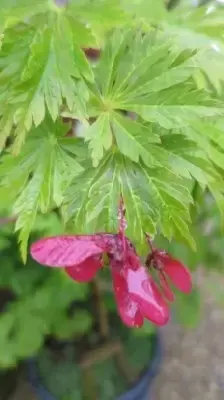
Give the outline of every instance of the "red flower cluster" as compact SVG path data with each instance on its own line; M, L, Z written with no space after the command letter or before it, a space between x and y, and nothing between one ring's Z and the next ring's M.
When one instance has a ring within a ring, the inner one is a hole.
M117 234L105 233L100 233L92 235L57 236L55 237L44 238L32 244L31 249L31 255L38 262L44 265L54 267L64 268L67 274L74 280L81 282L87 282L94 278L96 273L103 265L103 254L106 253L109 257L115 296L119 313L122 320L127 326L134 327L142 327L145 318L158 325L163 325L167 323L169 319L169 309L166 300L173 300L174 297L168 282L168 277L182 292L189 292L191 289L191 278L187 269L178 261L171 258L166 252L153 248L152 244L148 235L146 235L151 248L151 251L146 261L146 266L143 266L139 257L133 245L124 233L126 227L125 212L122 199L119 208L119 230ZM159 273L161 291L153 280L149 272L153 268Z
M192 289L192 283L190 274L188 270L181 262L177 260L172 258L166 251L154 248L151 240L148 234L145 235L148 241L151 251L146 260L146 265L151 269L155 269L157 273L162 293L166 300L170 301L174 301L174 295L170 287L169 281L171 281L175 287L184 293L189 293Z

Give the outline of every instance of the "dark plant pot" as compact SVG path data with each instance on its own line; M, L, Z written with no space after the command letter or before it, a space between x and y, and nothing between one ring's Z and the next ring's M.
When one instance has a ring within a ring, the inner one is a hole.
M19 371L20 373L19 368L17 368L6 370L2 368L2 370L0 367L0 399L3 400L7 400L14 392L15 391L18 379ZM0 291L0 314L3 313L8 304L15 299L15 296L12 291L7 288L1 288Z
M153 380L159 371L162 360L163 355L163 351L161 338L157 331L155 339L155 345L153 351L152 358L148 366L142 373L138 380L127 392L120 396L114 400L150 400L150 391L152 384ZM58 400L43 386L42 382L41 377L38 370L36 359L31 359L27 361L28 373L28 379L34 390L36 394L40 400Z
M6 370L0 369L0 399L3 400L8 400L8 399L15 391L17 385L19 373L19 371L18 369Z

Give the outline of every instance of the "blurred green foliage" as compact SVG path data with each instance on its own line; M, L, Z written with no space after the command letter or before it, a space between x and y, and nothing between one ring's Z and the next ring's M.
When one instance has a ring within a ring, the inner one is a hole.
M223 228L218 208L213 198L207 192L197 191L196 206L192 213L192 220L193 222L191 231L196 243L197 247L195 252L182 244L177 242L169 242L160 236L156 237L156 242L159 247L164 248L175 258L180 259L192 272L194 282L194 274L199 267L207 272L211 271L219 273L223 273L224 269L224 243ZM174 289L176 300L173 307L174 311L175 319L183 325L189 328L193 328L197 326L201 316L201 307L202 299L200 294L200 290L195 284L194 289L190 295L184 295ZM217 296L217 287L211 284L209 289L219 300L223 299L222 305L224 303L224 296ZM219 292L223 290L221 288Z
M44 378L44 384L52 394L61 400L87 400L94 398L101 400L113 400L119 395L126 391L129 385L127 378L120 369L119 364L116 357L111 356L101 362L95 361L86 374L84 370L79 368L76 356L75 346L68 345L64 347L59 359L55 359L54 355L49 351L41 351L38 361L38 366L40 373ZM117 317L114 330L121 339L127 363L133 372L134 369L136 377L141 372L142 368L148 364L152 353L153 340L151 341L147 335L139 340L139 337L133 335L131 330L123 326L121 328ZM155 332L151 330L151 335Z
M41 267L29 257L26 266L22 262L20 256L16 238L9 226L5 226L1 228L0 241L1 264L0 271L0 306L1 310L0 319L0 367L10 367L16 364L20 360L36 354L44 343L46 335L53 335L59 339L67 339L81 335L89 331L92 325L92 317L82 304L89 297L89 286L85 284L79 284L68 279L63 271L55 271ZM36 226L36 231L32 238L42 235L55 233L60 231L60 222L53 212L47 216L38 218ZM79 302L79 307L70 310L71 306L75 303Z
M68 345L63 352L63 356L64 360L63 363L53 359L48 351L42 351L39 358L38 363L38 367L43 378L43 383L48 389L51 393L57 395L58 398L62 400L68 400L73 399L78 400L82 400L81 391L81 371L78 367L74 362L74 348Z
M0 274L0 367L10 367L16 364L20 360L36 354L43 345L46 337L52 335L60 340L80 337L90 331L93 323L93 316L86 305L90 295L90 285L77 283L67 278L63 271L44 268L37 264L29 257L26 266L22 263L16 238L12 230L12 225L1 225L0 240L1 263ZM198 209L194 216L194 223L192 231L197 245L197 251L194 252L180 243L167 241L159 235L156 239L157 245L168 250L173 256L181 260L194 272L199 265L207 270L223 271L224 256L223 247L224 242L221 224L217 207L211 196L201 192L197 199L197 205ZM176 301L173 306L175 320L189 328L196 327L201 315L201 298L199 289L195 286L191 295L183 295L175 291ZM49 235L62 232L64 229L57 214L53 212L44 216L39 215L31 240L44 235ZM150 322L146 322L141 330L133 329L132 336L141 339L154 333L154 327ZM111 291L104 291L104 301L109 313L116 313L116 305ZM110 289L110 271L104 268L100 274L100 278ZM223 303L224 299L220 289L218 297L217 290L212 284L209 289L215 292L218 301Z

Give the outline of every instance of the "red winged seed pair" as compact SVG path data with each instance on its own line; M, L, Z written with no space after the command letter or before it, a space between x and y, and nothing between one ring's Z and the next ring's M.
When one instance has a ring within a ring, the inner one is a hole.
M123 323L130 327L142 327L145 318L157 325L163 325L167 323L169 319L169 309L167 301L174 301L174 296L169 284L169 280L181 291L185 293L190 293L192 286L190 274L183 264L173 258L165 251L154 248L148 234L146 235L151 251L146 260L146 266L143 265L132 243L125 235L126 224L123 200L121 199L119 207L119 230L117 234L107 233L101 233L90 235L67 235L44 238L32 244L31 249L31 254L34 260L46 266L64 268L65 271L73 280L81 282L87 282L93 279L98 270L103 266L103 255L106 253L109 259L114 291L118 310ZM157 271L159 280L159 286L154 282L150 273L152 269Z

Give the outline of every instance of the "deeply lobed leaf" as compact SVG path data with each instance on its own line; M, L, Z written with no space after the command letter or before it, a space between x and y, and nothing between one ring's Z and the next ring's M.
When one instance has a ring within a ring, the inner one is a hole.
M14 204L14 209L18 216L16 229L20 231L24 259L30 230L38 211L45 212L54 206L63 208L66 215L75 219L75 229L91 232L103 228L113 231L116 227L116 210L120 193L124 195L129 223L129 236L143 244L144 229L154 234L159 229L169 240L173 236L185 239L194 247L189 228L192 183L196 180L202 190L209 188L222 210L223 202L223 156L222 152L223 120L223 99L203 80L212 68L205 49L203 53L197 48L207 46L219 33L223 23L217 13L208 15L202 20L203 9L186 14L168 16L162 1L152 7L152 1L139 0L128 5L126 0L70 1L66 7L59 7L52 1L39 0L31 8L29 0L3 1L0 16L4 33L0 59L0 145L2 149L8 137L12 138L14 155L20 153L15 159L9 154L2 158L0 168L0 185L1 203ZM65 138L63 125L49 121L49 114L54 122L61 113L84 122L82 135L84 139ZM81 47L102 47L100 61L95 65L89 64ZM214 85L220 89L221 71ZM153 28L151 24L160 24L160 30ZM220 35L219 45L221 50L222 40Z
M65 140L62 134L66 131L66 127L59 123L55 125L50 119L37 128L32 130L32 134L23 149L20 155L13 159L10 155L6 155L2 158L0 166L0 190L1 196L7 205L8 200L14 200L14 213L18 216L15 229L20 231L19 239L21 243L21 248L23 259L26 259L26 252L29 235L38 211L46 212L51 209L54 205L58 206L62 203L65 190L74 176L83 170L81 163L82 157L80 149L79 139Z
M174 232L178 236L178 218L186 228L183 235L193 246L193 242L187 227L190 220L189 211L189 206L192 200L190 193L184 185L184 180L179 178L174 174L161 168L150 169L143 164L138 165L128 160L116 153L112 155L107 155L101 162L98 167L97 172L91 169L86 171L76 178L73 184L69 187L65 201L67 205L65 211L66 219L73 218L76 227L84 232L92 231L101 231L106 229L110 231L116 231L116 209L119 198L120 191L124 198L128 223L127 231L129 236L141 246L145 242L144 233L147 230L154 234L159 224L164 235L170 238Z

